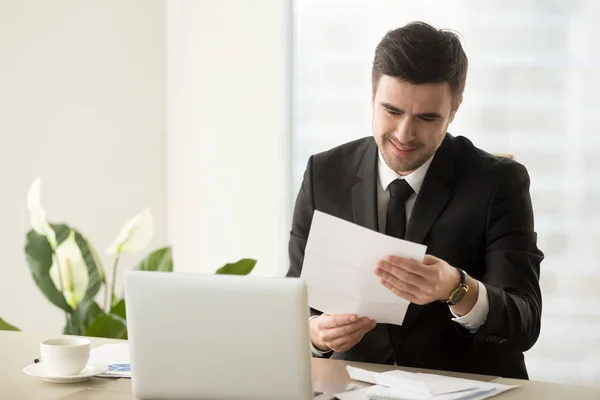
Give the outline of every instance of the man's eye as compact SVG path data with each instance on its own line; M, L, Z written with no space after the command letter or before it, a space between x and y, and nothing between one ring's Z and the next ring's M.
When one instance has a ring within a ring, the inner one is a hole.
M390 115L395 116L400 115L400 112L388 109L385 109L386 112Z
M419 118L422 120L428 122L432 122L436 120L436 118L422 116L422 117Z

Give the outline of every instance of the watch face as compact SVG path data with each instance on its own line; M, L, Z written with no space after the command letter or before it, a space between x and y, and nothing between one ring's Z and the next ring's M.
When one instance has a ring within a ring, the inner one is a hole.
M466 291L464 287L460 287L462 288L459 288L452 293L450 297L449 302L453 304L456 304L463 299L466 293Z

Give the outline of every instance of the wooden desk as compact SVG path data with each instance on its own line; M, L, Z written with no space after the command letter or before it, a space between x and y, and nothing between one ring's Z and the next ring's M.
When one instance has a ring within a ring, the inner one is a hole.
M24 374L21 369L33 362L33 359L39 356L39 341L53 336L27 333L0 331L0 400L24 399L105 400L131 400L135 398L131 393L131 384L129 379L117 379L93 378L85 382L73 384L55 384L43 382L41 379ZM500 400L561 399L600 399L600 387L588 387L509 379L478 375L469 375L435 371L440 374L501 383L521 385L520 387L495 397ZM358 367L380 372L393 369L398 367L360 363L350 363L334 360L313 359L313 378L316 386L327 383L346 383L351 382L344 368L348 364ZM116 340L91 338L94 347L104 344L121 342ZM414 372L434 372L405 368L397 368Z

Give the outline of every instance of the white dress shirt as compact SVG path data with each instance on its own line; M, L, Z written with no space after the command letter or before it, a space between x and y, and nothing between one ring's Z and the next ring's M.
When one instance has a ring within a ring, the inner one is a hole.
M417 169L406 176L400 176L386 164L381 153L379 153L378 162L378 170L377 201L378 224L380 233L385 233L385 225L387 212L387 208L390 196L388 187L395 179L405 179L414 191L413 195L405 202L406 210L406 216L407 226L418 194L422 186L423 182L434 156L433 156ZM450 310L454 316L453 321L460 324L474 334L486 321L489 310L489 301L487 295L487 289L481 282L477 281L479 289L478 296L476 303L469 313L461 317L457 316ZM318 356L324 356L328 352L323 352L314 347L311 342L312 353Z
M387 208L390 196L388 187L395 179L405 179L414 191L413 195L405 202L407 226L418 194L422 186L423 182L434 156L433 156L417 169L411 173L403 177L399 175L386 164L381 153L379 153L378 162L378 170L379 184L377 187L377 199L379 230L381 233L385 233L385 225L387 212ZM460 324L473 333L480 328L486 321L489 310L489 304L486 286L477 280L479 289L478 296L476 303L469 313L461 317L454 315L453 321Z

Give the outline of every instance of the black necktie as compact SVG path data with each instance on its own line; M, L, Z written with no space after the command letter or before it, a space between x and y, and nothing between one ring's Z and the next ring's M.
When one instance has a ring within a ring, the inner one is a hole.
M406 218L405 205L406 201L414 192L411 186L403 179L395 179L389 186L390 197L387 210L386 221L386 226L385 233L396 238L405 239L406 226L407 222Z
M406 218L405 205L406 201L414 192L410 185L403 179L395 179L389 186L390 197L387 209L385 231L386 234L397 238L404 239L406 231ZM390 363L396 362L397 365L400 361L400 345L402 341L402 327L397 325L388 324L388 332L392 349L392 359Z

